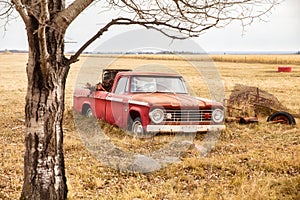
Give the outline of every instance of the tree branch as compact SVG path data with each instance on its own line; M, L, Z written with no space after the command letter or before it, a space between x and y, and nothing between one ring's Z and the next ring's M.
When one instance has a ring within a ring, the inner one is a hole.
M57 14L51 25L51 27L61 32L65 32L65 31L75 18L93 2L96 0L76 0L65 9Z
M92 43L111 27L113 25L119 24L120 22L118 21L123 19L121 18L117 19L114 19L102 28L90 39L73 55L71 56L69 60L69 64L70 64L74 63L78 61L78 58L83 51Z
M29 25L29 18L24 5L22 4L21 0L12 0L12 2L15 6L16 9L20 15L24 22L26 27Z
M46 28L46 26L49 20L50 20L50 16L48 8L48 4L47 0L41 0L40 4L41 10L40 16L39 20L40 26L38 30L40 55L41 68L44 75L46 74L47 70L48 61L49 55L47 48Z
M171 38L176 39L185 39L189 37L187 36L181 35L175 36L177 35L173 35L167 31L164 31L164 30L157 27L158 26L162 26L167 27L171 29L175 29L181 31L191 31L190 29L176 26L162 22L156 21L149 22L137 21L127 18L116 18L118 19L114 19L102 28L91 38L73 55L71 56L69 60L69 64L71 64L78 61L78 58L83 51L92 43L97 39L112 26L115 25L139 25L143 26L148 29L154 29ZM203 27L203 31L210 28L218 23L218 21L216 21L216 23L204 28Z
M135 2L137 1L119 0L110 0L109 4L113 5L129 13L135 13L136 15L134 19L136 21L154 21L154 20L174 25L180 23L180 27L190 27L190 31L183 31L183 34L186 34L190 36L198 36L200 32L207 29L209 27L214 27L216 24L220 27L224 27L232 21L235 20L244 21L248 20L251 22L255 19L260 18L270 11L270 10L282 0L218 0L210 1L196 0L192 1L184 0L174 0L164 1L152 0ZM242 23L243 26L248 23Z
M3 16L6 17L12 13L13 9L13 3L6 1L0 1L0 6L1 4L0 9L0 17L2 18ZM3 7L2 5L3 3Z

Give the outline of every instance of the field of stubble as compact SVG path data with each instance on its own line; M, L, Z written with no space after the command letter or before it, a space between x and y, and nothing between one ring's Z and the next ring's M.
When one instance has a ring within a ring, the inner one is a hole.
M286 61L293 69L293 73L277 73L277 67L285 63L269 64L263 56L252 62L245 55L241 59L250 63L229 62L224 58L216 57L216 59L228 62L211 62L194 57L189 57L190 63L173 57L155 57L149 56L128 56L124 58L117 58L105 56L83 56L80 61L72 66L67 82L66 97L66 115L64 125L64 146L67 181L69 192L68 199L238 199L300 199L300 133L299 118L296 126L292 127L281 125L271 125L265 122L265 118L260 118L260 123L248 125L227 124L227 129L223 132L211 153L205 157L199 157L196 149L190 148L183 157L181 162L172 164L156 172L147 174L136 174L120 172L106 166L100 161L94 158L85 147L77 132L72 116L72 93L75 85L81 85L87 82L96 83L102 69L108 67L158 71L176 71L182 74L192 91L199 96L210 98L214 96L205 82L220 77L219 83L224 83L224 95L228 98L235 84L242 84L258 87L273 94L292 112L300 114L300 73L299 56L293 56L293 62ZM23 175L24 131L24 106L27 82L26 77L26 54L0 54L0 150L1 154L0 169L0 199L18 199L22 188ZM129 151L143 152L147 149L156 148L159 142L165 143L172 136L158 136L153 139L141 141L123 135L113 134L112 142ZM199 145L204 136L200 135L195 138L194 143ZM259 60L264 60L264 64L260 64Z

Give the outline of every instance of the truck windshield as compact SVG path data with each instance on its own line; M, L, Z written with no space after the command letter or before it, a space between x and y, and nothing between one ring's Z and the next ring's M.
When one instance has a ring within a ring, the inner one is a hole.
M187 92L185 85L181 77L158 77L150 76L152 77L144 76L134 76L136 77L132 77L130 87L130 92L138 92L145 93L149 92L154 93L152 92L169 93L181 93L186 94Z

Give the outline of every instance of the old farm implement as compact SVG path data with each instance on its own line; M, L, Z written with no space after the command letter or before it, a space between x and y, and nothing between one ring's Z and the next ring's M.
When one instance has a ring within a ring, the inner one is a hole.
M288 109L280 103L278 99L273 95L256 87L247 86L239 84L234 86L234 88L229 98L225 101L225 105L227 110L227 116L226 121L229 122L236 121L243 124L259 122L259 117L267 117L267 121L271 123L279 123L291 125L296 125L295 117L300 117L300 114L291 114L287 111Z

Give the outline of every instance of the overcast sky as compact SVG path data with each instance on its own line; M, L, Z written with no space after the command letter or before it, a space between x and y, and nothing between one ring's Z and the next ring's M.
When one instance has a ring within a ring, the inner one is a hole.
M247 26L243 33L239 23L233 23L226 27L221 29L211 29L198 38L193 38L193 41L206 51L292 51L300 51L300 0L286 0L281 4L267 17L268 22L254 22L251 26ZM66 41L72 43L66 43L66 51L75 51L87 40L101 28L100 20L110 13L99 14L96 6L92 6L89 10L85 11L79 18L75 20L69 28L66 35ZM5 31L3 27L0 27L0 50L8 49L27 50L27 45L25 29L20 18L11 22ZM93 43L86 51L93 51L98 47L103 45L108 47L113 38L116 38L139 27L118 27L112 28L104 34L102 38ZM140 35L132 34L134 39L145 40L145 35ZM123 44L117 43L111 45L121 48Z

